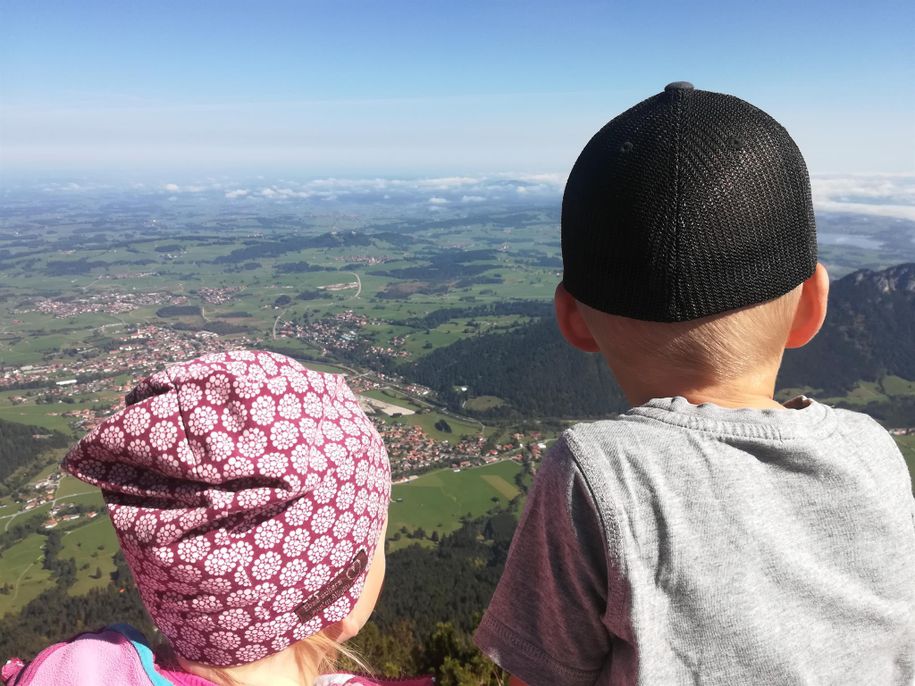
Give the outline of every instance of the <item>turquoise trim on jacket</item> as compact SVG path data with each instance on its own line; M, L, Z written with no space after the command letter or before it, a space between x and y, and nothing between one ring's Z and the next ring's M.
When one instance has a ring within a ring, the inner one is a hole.
M131 625L123 623L106 626L106 629L117 632L124 636L129 640L136 651L143 669L151 682L152 686L174 686L173 682L167 679L158 672L155 667L155 661L153 652L142 633Z

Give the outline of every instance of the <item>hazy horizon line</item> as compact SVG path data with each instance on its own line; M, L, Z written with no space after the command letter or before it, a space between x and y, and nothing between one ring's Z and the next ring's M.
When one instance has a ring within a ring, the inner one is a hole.
M502 172L436 174L344 175L297 175L288 173L235 175L229 174L158 174L155 180L109 179L90 178L60 173L53 179L37 175L10 186L0 181L0 197L13 198L18 193L84 194L113 192L130 192L171 200L198 195L230 202L310 201L328 203L339 201L408 203L426 205L433 211L487 203L516 203L528 201L557 202L561 197L568 175L562 172ZM815 211L872 215L915 221L915 173L879 173L811 174L811 183Z

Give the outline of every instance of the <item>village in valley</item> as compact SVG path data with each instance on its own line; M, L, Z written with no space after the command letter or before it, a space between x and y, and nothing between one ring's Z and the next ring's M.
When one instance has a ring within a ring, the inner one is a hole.
M301 360L308 367L343 374L384 439L396 483L408 484L430 470L445 469L454 473L510 460L516 464L537 459L553 435L539 431L518 432L450 411L435 401L435 391L405 379L374 361L407 359L415 355L406 345L409 334L392 335L379 339L365 332L386 325L385 321L349 307L362 283L344 281L318 285L313 291L322 294L320 314L296 315L296 301L270 285L257 313L263 328L251 327L251 315L238 309L250 306L246 285L198 286L190 293L174 286L143 291L122 286L144 279L161 285L163 278L158 271L99 273L75 295L22 291L13 304L8 301L8 322L0 333L0 347L27 349L20 332L38 333L35 326L57 325L76 333L71 339L47 330L48 336L59 336L61 342L48 349L21 355L23 363L9 363L0 352L0 420L35 423L34 440L40 443L52 430L75 439L124 406L124 397L138 379L168 365L206 353L245 348L273 347L287 353L290 346L300 346ZM52 451L39 475L14 486L0 501L0 535L24 521L45 531L63 527L68 531L93 520L105 510L97 491L62 474L56 465L63 451ZM353 264L378 265L385 260L352 256ZM164 257L172 262L177 255L165 252Z

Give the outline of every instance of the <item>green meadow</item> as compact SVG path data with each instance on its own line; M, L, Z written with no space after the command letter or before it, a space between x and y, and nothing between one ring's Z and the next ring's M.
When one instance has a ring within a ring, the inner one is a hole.
M77 570L77 580L69 591L71 595L82 595L94 588L101 588L110 584L110 575L116 569L112 558L119 546L116 535L108 517L103 514L64 534L60 558L74 558Z
M67 417L62 416L63 412L71 410L75 406L62 404L42 405L25 403L14 405L4 403L0 399L0 419L26 424L70 434L73 432L70 421Z
M65 474L58 485L58 489L55 495L58 499L72 496L93 490L92 486L81 481L71 476Z
M51 579L51 573L42 567L43 553L43 545L46 539L43 535L35 533L29 535L21 541L0 553L0 585L9 584L14 588L8 593L0 593L0 615L22 606L34 598L47 588Z
M456 472L450 469L437 470L393 486L387 535L389 544L393 550L416 541L403 535L402 528L410 532L421 527L429 537L435 530L440 535L451 532L459 527L461 518L466 516L475 517L482 515L495 506L503 507L521 493L514 480L521 470L521 466L513 461L508 460L484 466L466 469ZM428 539L419 542L428 544Z

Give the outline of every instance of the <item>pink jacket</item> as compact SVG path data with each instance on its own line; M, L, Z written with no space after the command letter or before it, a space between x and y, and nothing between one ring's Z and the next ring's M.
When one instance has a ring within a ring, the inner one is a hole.
M0 671L0 681L7 686L84 686L91 683L95 686L217 686L210 681L182 671L173 671L156 664L154 654L143 635L129 624L110 625L97 632L83 633L65 642L55 644L45 649L28 665L17 659L9 660ZM434 686L434 679L428 676L410 679L378 680L368 677L353 675L329 675L320 679L317 686L323 682L343 686Z

